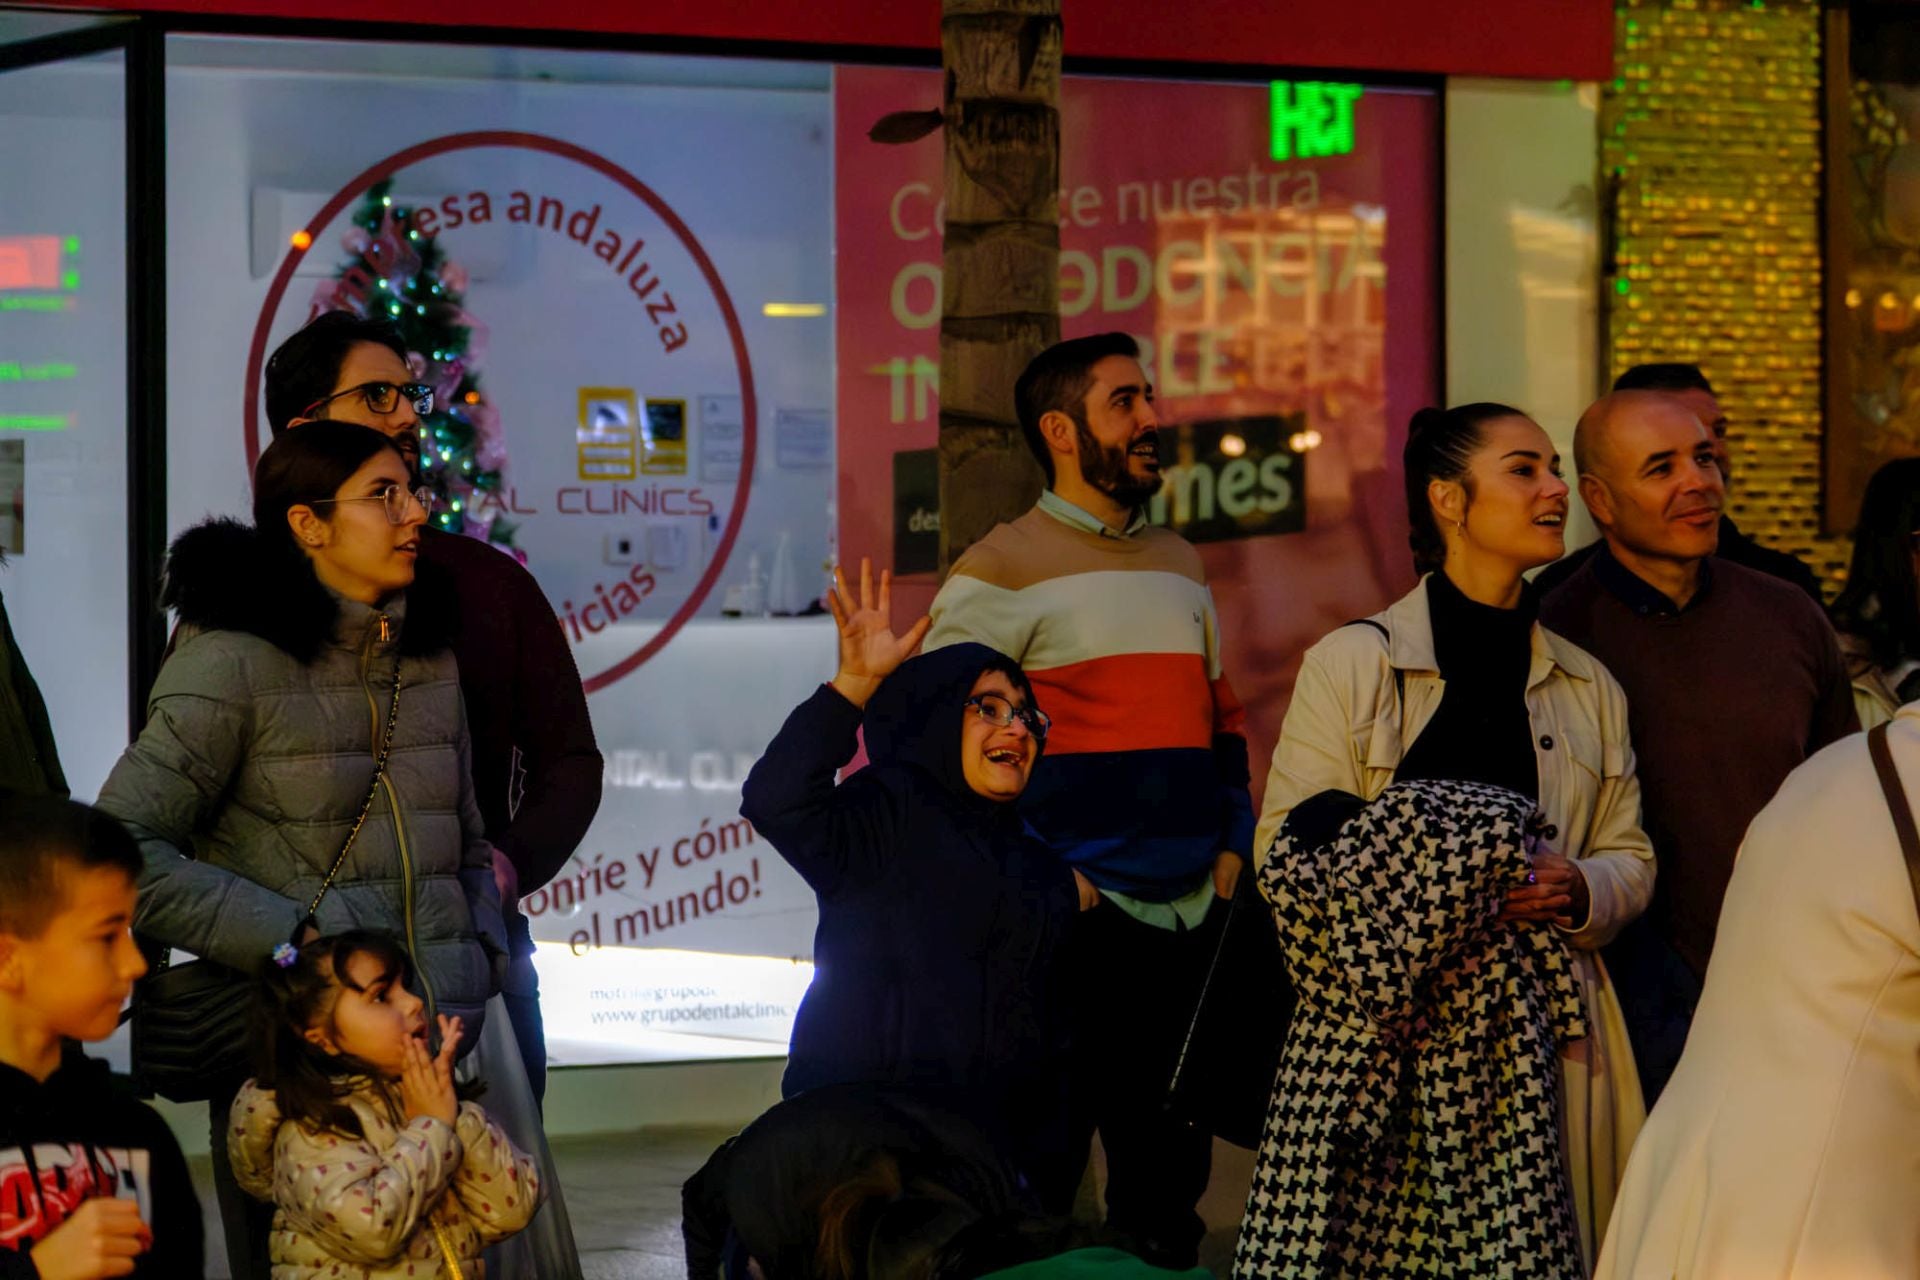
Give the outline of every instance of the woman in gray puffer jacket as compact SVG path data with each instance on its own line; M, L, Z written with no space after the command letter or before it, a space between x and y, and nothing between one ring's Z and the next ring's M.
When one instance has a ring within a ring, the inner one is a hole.
M462 695L449 638L457 620L451 588L415 565L426 492L412 493L405 461L382 433L360 426L319 420L286 432L263 453L254 472L254 527L217 519L183 533L170 551L164 600L181 624L150 695L148 724L109 776L97 803L137 837L146 859L135 928L144 938L252 974L283 944L350 929L386 930L406 945L428 1013L463 1018L470 1048L507 959L498 888L471 781ZM226 1111L246 1072L215 1083L210 1105L218 1189L236 1278L254 1274L242 1259L265 1260L264 1206L248 1205L223 1161ZM388 764L363 826L312 920L306 915L366 800L398 678L399 700Z

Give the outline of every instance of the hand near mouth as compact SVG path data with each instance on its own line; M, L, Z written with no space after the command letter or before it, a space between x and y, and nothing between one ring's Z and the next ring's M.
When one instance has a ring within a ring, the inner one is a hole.
M457 1116L458 1100L453 1083L453 1062L458 1050L463 1023L459 1018L449 1018L443 1015L438 1020L442 1041L439 1053L430 1055L422 1039L409 1036L404 1044L399 1093L403 1112L408 1120L430 1116L452 1126Z

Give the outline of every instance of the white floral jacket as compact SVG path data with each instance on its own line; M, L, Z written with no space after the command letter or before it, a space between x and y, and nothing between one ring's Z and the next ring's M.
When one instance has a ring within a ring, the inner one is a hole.
M274 1094L249 1080L235 1099L226 1141L237 1183L247 1193L276 1204L270 1248L273 1280L432 1280L482 1280L482 1249L527 1227L543 1196L536 1160L518 1150L478 1104L462 1102L454 1126L426 1116L397 1127L371 1083L346 1099L364 1128L359 1140L283 1120Z

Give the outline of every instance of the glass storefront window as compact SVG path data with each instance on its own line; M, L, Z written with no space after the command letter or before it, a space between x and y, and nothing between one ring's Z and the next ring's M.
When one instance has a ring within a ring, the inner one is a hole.
M780 1053L810 969L812 894L736 816L743 774L793 704L832 670L834 635L825 615L803 616L825 581L834 479L830 68L818 65L426 46L172 37L168 42L171 365L169 510L176 531L212 512L245 511L250 458L269 441L251 369L319 305L447 317L464 335L459 352L420 349L424 373L483 444L470 458L445 437L445 467L500 471L498 487L455 491L460 521L504 537L547 592L582 673L607 770L601 812L568 874L524 902L541 948L548 1030L556 1063Z
M20 651L46 696L63 770L75 797L93 797L127 742L129 677L126 375L124 54L116 52L0 72L0 299L0 590ZM7 14L0 36L46 34L41 23L21 28L28 15Z
M939 72L798 62L370 41L175 35L166 38L167 527L173 535L211 514L245 515L252 461L270 440L258 383L264 356L319 309L343 305L408 321L424 379L454 411L429 442L451 502L441 515L521 557L548 597L584 681L606 768L601 813L563 876L527 895L555 1064L779 1055L811 973L812 893L737 814L742 779L788 711L833 670L834 630L817 605L828 565L870 555L905 576L897 611L923 609L933 592L941 139L887 148L864 137L878 116L938 101ZM1266 759L1301 650L1327 628L1370 611L1409 583L1397 464L1407 416L1436 397L1438 104L1427 90L1067 77L1062 97L1061 306L1067 336L1120 328L1143 339L1178 464L1156 517L1197 541L1215 587L1229 672L1252 713L1254 768ZM9 441L23 440L27 544L0 582L77 759L76 794L96 788L126 739L125 294L96 301L85 290L120 278L123 220L120 98L83 92L80 66L36 83L0 74L0 117L26 123L0 139L0 163L41 164L41 188L0 193L1 235L78 234L85 255L77 308L13 330L0 275L0 332L40 362L85 370L58 387L0 383L0 413L73 417L70 431L0 433L0 496L7 494ZM99 161L55 167L37 134L55 123Z

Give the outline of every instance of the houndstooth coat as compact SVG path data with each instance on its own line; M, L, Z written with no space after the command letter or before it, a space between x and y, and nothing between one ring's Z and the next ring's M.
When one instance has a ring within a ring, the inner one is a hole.
M1496 923L1503 893L1528 875L1528 847L1539 819L1525 796L1478 784L1426 781L1392 785L1316 848L1282 830L1262 871L1264 893L1273 904L1299 1001L1276 1086L1234 1266L1238 1277L1533 1277L1579 1280L1584 1268L1558 1126L1558 1044L1586 1034L1581 999L1562 940L1550 929Z

